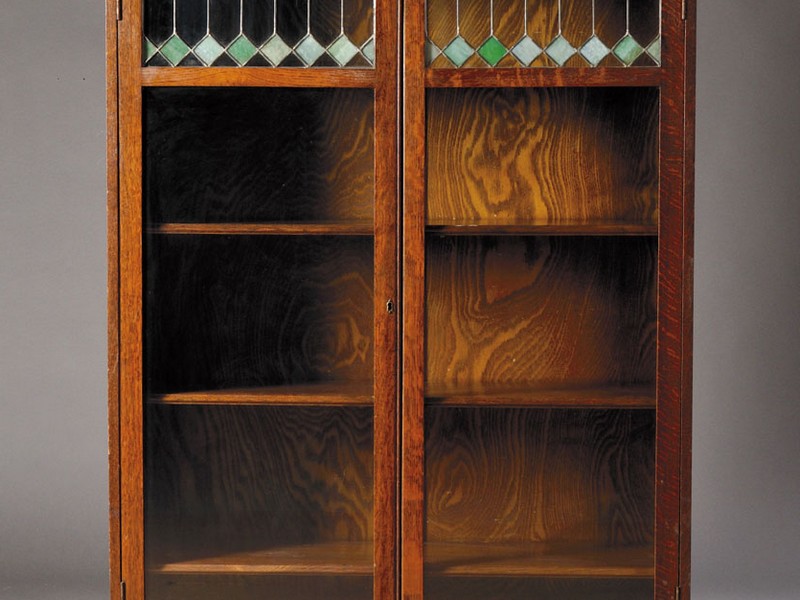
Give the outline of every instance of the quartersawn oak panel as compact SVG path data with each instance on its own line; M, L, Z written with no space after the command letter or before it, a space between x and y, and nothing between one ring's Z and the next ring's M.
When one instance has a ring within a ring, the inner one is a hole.
M426 500L426 541L470 544L563 543L595 545L601 548L643 547L653 544L655 470L654 442L655 420L653 411L502 409L495 408L465 409L435 407L426 409L426 463L425 478Z
M473 578L429 577L425 579L425 600L620 600L652 600L654 587L652 580L642 579L573 579L549 578Z
M145 520L148 564L156 570L166 564L196 561L227 555L262 551L268 561L269 552L300 545L339 542L366 542L373 539L373 416L370 408L270 407L187 407L149 406L147 412L145 466Z
M622 223L651 226L657 222L658 90L650 88L547 89L543 88L494 88L486 89L443 89L427 90L427 220L430 225L497 223L533 224Z
M302 89L148 88L144 93L145 164L144 193L147 220L150 224L173 222L279 222L372 221L374 193L374 115L372 90L359 89Z
M548 386L628 385L655 382L656 310L655 266L656 246L655 238L594 238L504 237L429 237L427 244L426 295L426 345L427 385L431 388L456 388L480 384L505 385L517 389L527 383L533 388Z
M145 291L145 376L149 394L336 381L371 382L373 378L373 239L364 237L226 236L157 236L146 238L147 276Z

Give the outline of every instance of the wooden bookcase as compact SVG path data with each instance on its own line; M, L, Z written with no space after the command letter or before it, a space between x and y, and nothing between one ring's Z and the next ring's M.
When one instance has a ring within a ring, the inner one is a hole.
M688 0L166 0L107 0L108 139L110 551L112 600L255 599L668 600L689 598L695 2Z

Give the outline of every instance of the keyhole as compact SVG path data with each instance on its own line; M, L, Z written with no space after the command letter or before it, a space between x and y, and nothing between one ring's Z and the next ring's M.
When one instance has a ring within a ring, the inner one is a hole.
M394 304L392 300L391 299L387 301L386 307L387 313L392 314L394 313Z

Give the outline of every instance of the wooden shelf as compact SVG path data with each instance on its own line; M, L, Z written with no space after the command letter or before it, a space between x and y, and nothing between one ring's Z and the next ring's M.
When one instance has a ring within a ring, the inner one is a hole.
M371 222L354 221L348 222L314 223L166 223L156 224L148 227L148 233L155 234L205 235L330 235L357 236L373 236L374 226Z
M656 393L654 385L608 386L538 388L534 386L484 385L461 386L433 384L426 389L426 402L430 405L460 407L483 406L547 408L602 409L654 409L656 405Z
M238 67L142 67L141 72L142 86L165 87L173 86L186 87L200 86L217 87L298 87L373 88L377 80L376 69L315 68L311 69L298 68Z
M664 76L664 69L657 67L645 67L623 68L610 67L586 68L428 68L425 72L425 87L590 87L594 86L633 87L654 87L660 85Z
M179 392L150 395L148 401L152 404L203 405L308 405L332 406L372 405L374 400L372 382L322 382L309 384L273 386L254 388L240 388Z
M427 543L425 547L425 575L449 577L559 577L654 578L654 556L650 547L602 548L585 544L483 544Z
M179 553L156 555L156 559L149 571L155 574L183 574L187 575L220 574L251 575L276 574L289 575L348 575L369 576L373 575L373 544L369 542L344 542L336 543L313 544L228 553L196 558L180 558Z
M426 232L445 235L538 235L561 236L656 236L658 232L658 224L644 224L615 222L585 223L515 223L493 222L453 223L436 222L426 225Z

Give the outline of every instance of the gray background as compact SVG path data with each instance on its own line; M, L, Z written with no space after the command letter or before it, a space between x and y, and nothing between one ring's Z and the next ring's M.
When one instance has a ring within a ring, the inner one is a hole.
M102 598L107 588L105 333L105 261L103 8L101 0L0 0L0 599ZM694 590L696 599L799 598L800 542L800 330L800 248L800 3L794 0L699 0L695 349Z

